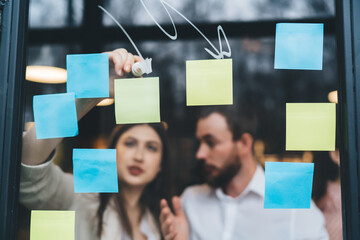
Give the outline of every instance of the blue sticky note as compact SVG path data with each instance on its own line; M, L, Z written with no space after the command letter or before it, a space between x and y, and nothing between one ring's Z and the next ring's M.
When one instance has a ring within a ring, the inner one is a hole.
M264 209L289 209L310 208L314 167L314 163L299 163L277 162L265 162L265 192Z
M87 193L102 192L106 193L113 192L118 192L118 179L117 175L116 154L116 149L73 149L73 163L74 185L74 189L75 193Z
M75 97L74 93L67 93L63 94L59 94L39 95L33 97L33 108L36 132L37 139L53 138L68 137L72 137L78 135L78 128L76 108L75 101Z
M74 92L76 98L96 98L109 97L109 58L108 54L75 54L73 55L67 55L66 61L67 67L67 92Z
M275 55L274 69L290 69L313 70L322 70L323 60L323 48L324 28L323 24L305 23L278 23L276 26Z

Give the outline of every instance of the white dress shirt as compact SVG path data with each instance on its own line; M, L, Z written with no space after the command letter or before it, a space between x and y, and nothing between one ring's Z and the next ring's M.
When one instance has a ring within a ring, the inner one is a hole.
M221 189L213 189L207 184L198 185L187 188L182 195L182 204L190 225L190 240L261 240L265 239L278 240L325 240L329 238L325 226L324 217L320 211L312 201L310 209L264 209L265 177L264 171L261 166L257 166L256 172L245 190L238 196L234 198L230 196L225 195Z

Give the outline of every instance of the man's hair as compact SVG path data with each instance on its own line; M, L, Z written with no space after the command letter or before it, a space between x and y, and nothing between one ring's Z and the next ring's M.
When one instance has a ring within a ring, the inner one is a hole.
M205 107L201 109L198 118L199 119L207 118L209 116L213 113L217 113L225 117L229 129L233 135L233 141L239 140L244 133L249 133L254 138L256 138L257 120L256 115L249 110L244 108L242 109L236 108L233 106L216 106L212 107Z

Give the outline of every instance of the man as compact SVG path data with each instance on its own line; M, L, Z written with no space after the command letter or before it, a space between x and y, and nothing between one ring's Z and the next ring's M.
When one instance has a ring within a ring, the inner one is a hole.
M166 201L162 199L160 220L162 231L166 240L172 239L211 240L223 240L244 239L249 240L278 239L329 239L325 228L324 219L319 209L312 203L310 209L264 209L265 176L262 168L256 163L253 153L253 146L254 122L244 117L237 117L230 109L224 107L204 112L200 117L197 123L196 136L199 140L200 144L195 157L203 162L203 168L206 184L198 185L187 188L182 195L181 202L178 197L173 198L174 213L172 213Z

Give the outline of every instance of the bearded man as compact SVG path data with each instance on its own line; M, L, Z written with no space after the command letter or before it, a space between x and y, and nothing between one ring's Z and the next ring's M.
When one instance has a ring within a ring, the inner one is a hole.
M217 108L204 110L197 123L196 136L200 143L195 157L202 162L202 170L206 183L199 185L188 187L181 196L181 201L177 196L172 199L174 210L174 214L165 200L161 200L161 213L160 218L162 231L165 239L170 240L174 239L179 240L232 240L236 239L253 240L273 239L282 240L328 239L323 216L312 201L310 209L264 209L265 177L264 171L261 166L257 164L253 154L253 147L255 127L255 121L244 116L237 116L233 108L227 107Z

